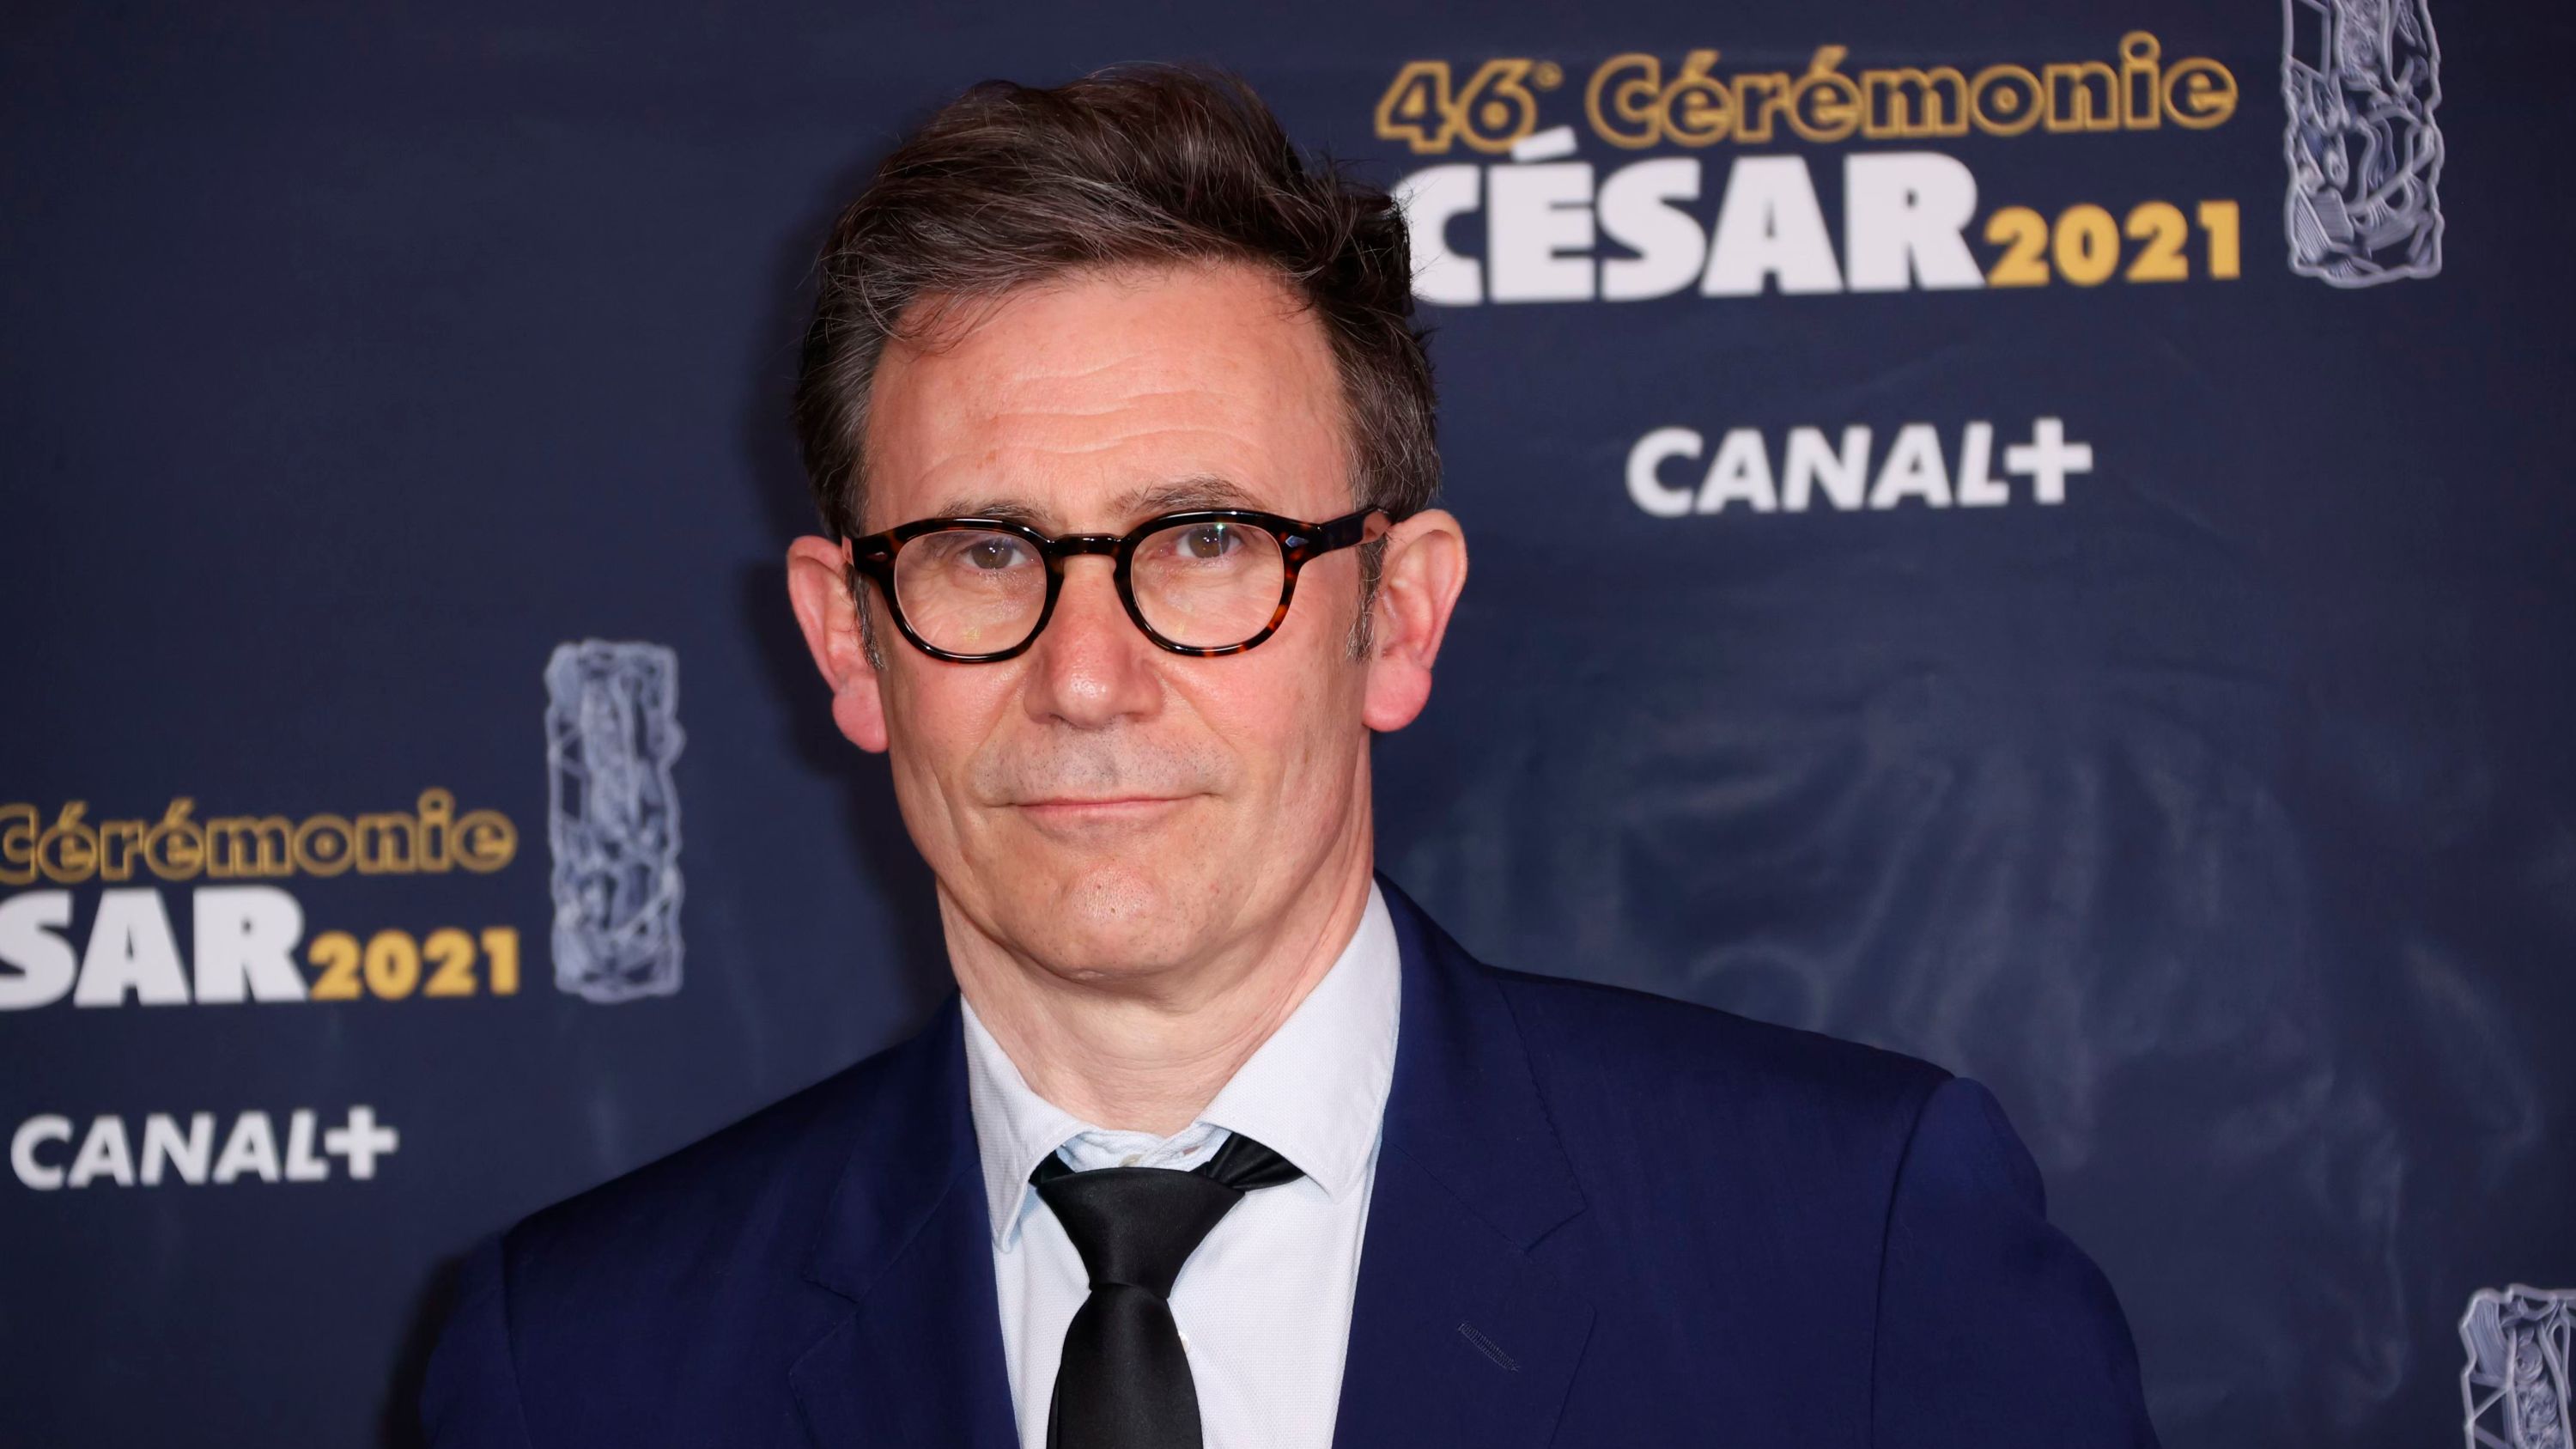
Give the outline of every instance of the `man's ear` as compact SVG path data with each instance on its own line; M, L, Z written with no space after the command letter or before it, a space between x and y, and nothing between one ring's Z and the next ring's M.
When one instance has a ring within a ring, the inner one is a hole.
M1418 716L1429 698L1433 665L1467 575L1467 549L1457 520L1443 509L1425 509L1396 524L1387 534L1374 612L1363 719L1368 728L1383 732L1402 728Z
M818 536L803 536L793 541L786 557L790 602L816 665L833 692L832 713L840 732L865 751L884 752L888 741L879 675L869 659L859 628L856 602L848 585L845 557L839 544Z

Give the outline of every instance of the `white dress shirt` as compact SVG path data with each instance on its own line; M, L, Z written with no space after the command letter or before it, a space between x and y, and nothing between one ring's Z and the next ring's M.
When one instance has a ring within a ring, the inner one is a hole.
M1094 1127L1037 1095L968 1004L963 1012L971 1107L989 1205L1002 1338L1022 1445L1042 1449L1063 1337L1090 1289L1078 1252L1027 1178L1051 1151L1078 1170L1120 1165L1194 1169L1237 1130L1280 1153L1306 1174L1290 1183L1249 1191L1187 1259L1170 1299L1194 1380L1206 1449L1328 1449L1333 1435L1358 1266L1396 1044L1400 973L1398 948L1387 906L1373 883L1362 922L1332 967L1187 1128L1169 1137Z

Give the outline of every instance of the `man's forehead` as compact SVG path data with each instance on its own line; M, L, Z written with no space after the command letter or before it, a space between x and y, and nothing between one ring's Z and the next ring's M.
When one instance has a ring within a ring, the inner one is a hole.
M1311 404L1316 383L1331 380L1335 365L1321 322L1275 274L1246 263L1195 263L1190 265L1074 272L1023 285L994 298L928 301L926 321L887 340L877 387L913 388L976 409L1086 402L1146 391L1202 392L1223 403L1271 393L1261 401Z
M1270 273L1230 264L1056 279L972 308L964 324L940 328L930 345L891 344L879 368L869 427L870 489L887 522L923 516L1049 517L1041 526L1100 527L1104 515L1127 519L1187 507L1263 507L1291 513L1313 506L1314 472L1337 487L1346 481L1338 372L1319 323Z

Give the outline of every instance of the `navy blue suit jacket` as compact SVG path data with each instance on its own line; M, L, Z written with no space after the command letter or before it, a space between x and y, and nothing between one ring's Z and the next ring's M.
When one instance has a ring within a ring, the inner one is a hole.
M1620 988L1499 970L1477 962L1381 877L1401 945L1398 1054L1362 1251L1335 1445L1358 1446L1958 1446L2152 1446L2131 1339L2110 1284L2045 1217L2038 1171L1986 1089L1912 1058ZM683 1151L527 1219L475 1255L428 1374L423 1423L441 1449L751 1445L1008 1449L1016 1442L955 996L918 1035Z

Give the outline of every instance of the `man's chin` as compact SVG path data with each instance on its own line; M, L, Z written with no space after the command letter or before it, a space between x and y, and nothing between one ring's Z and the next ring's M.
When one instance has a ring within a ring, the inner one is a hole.
M1022 923L1028 943L1049 942L1043 954L1062 969L1116 976L1150 971L1190 955L1189 946L1205 928L1205 914L1224 890L1203 877L1204 862L1177 858L1171 852L1152 851L1080 862L1068 871L1043 873L1054 876L1053 889L1025 894L1021 904L1038 915Z

